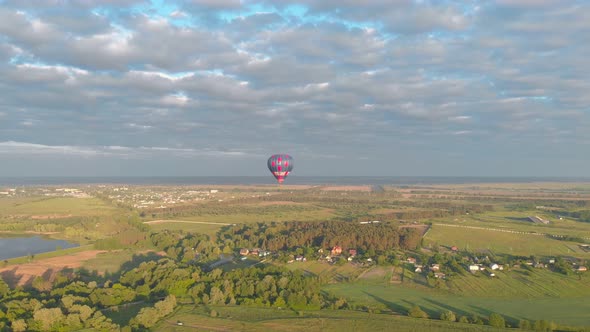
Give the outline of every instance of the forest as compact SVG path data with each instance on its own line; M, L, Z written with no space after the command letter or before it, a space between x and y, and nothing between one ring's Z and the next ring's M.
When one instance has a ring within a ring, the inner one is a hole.
M231 240L234 246L250 248L255 247L274 251L281 250L287 250L299 247L311 247L319 249L330 249L336 245L346 249L352 248L364 251L383 251L393 249L416 249L420 242L422 234L422 229L412 228L400 228L397 223L383 222L371 224L363 224L352 222L324 221L326 222L295 222L248 225L234 226L220 232L219 237L223 240Z

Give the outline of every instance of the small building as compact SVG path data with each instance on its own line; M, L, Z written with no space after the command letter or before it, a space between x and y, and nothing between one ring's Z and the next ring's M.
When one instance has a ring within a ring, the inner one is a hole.
M339 246L334 246L332 250L331 251L332 256L336 256L341 254L342 252L342 248Z
M240 255L244 256L249 254L249 249L245 248L241 248L239 254L240 252Z
M357 250L355 249L349 249L349 251L348 252L350 257L355 257L357 254Z
M440 269L440 264L432 264L430 268L430 270L435 271L439 271Z
M490 269L493 270L497 270L499 269L499 265L495 263L491 263L493 264L490 264Z
M456 252L458 251L458 247L456 246L452 246L451 249L451 251Z
M548 264L554 264L555 263L555 259L554 258L550 258L548 262L550 263Z
M416 273L422 273L423 269L422 271L422 266L417 266L414 271Z
M295 259L296 261L301 262L305 262L306 260L307 259L303 256L299 255L300 256L296 256Z
M476 272L480 270L480 266L479 265L471 264L473 265L469 265L469 271L472 272Z
M258 254L259 256L259 249L252 249L249 254L257 256Z
M587 271L587 267L585 266L579 266L576 270L576 271L581 272L585 272Z
M445 274L440 272L435 272L437 273L434 273L435 278L441 279L445 279L446 277L446 275Z
M412 257L408 257L410 258L407 258L407 262L411 264L414 264L415 266L416 262L416 258Z

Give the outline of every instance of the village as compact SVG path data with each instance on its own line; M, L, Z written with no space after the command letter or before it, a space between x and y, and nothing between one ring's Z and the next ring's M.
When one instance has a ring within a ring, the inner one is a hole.
M546 257L542 258L530 257L500 257L496 260L487 255L479 256L473 253L461 251L454 245L442 254L438 252L431 256L419 255L414 252L398 252L393 259L383 259L382 255L373 256L359 253L355 248L344 249L337 245L329 249L318 249L314 251L305 250L312 255L305 255L300 247L293 253L279 253L257 248L243 248L239 249L240 260L244 261L249 258L256 257L267 259L272 258L289 264L311 260L332 265L342 265L348 262L360 267L368 267L376 265L399 265L415 273L437 279L446 279L455 275L469 273L473 275L480 274L493 278L497 278L497 271L517 269L548 269L555 272L566 274L587 272L588 268L585 261L569 257Z

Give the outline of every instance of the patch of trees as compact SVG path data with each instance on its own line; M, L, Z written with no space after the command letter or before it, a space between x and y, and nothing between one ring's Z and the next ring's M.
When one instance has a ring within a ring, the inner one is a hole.
M581 210L577 211L570 212L566 211L560 211L559 214L565 216L571 217L583 222L590 222L590 210Z
M346 301L328 296L320 291L321 282L318 278L304 275L301 271L290 271L286 268L273 266L247 268L227 272L217 269L207 272L202 271L199 267L180 263L168 258L164 258L157 261L142 262L139 266L122 273L118 280L85 281L86 277L76 273L59 274L49 289L25 288L10 289L0 278L0 330L7 329L18 331L46 331L53 330L70 331L88 328L100 330L118 330L120 327L107 317L107 311L124 310L127 305L142 304L143 308L128 323L133 329L142 330L154 326L159 320L173 312L178 298L182 298L183 302L208 305L239 305L289 308L296 310L330 308L346 308Z
M229 240L233 242L233 246L250 248L255 247L273 251L282 250L288 250L299 247L331 248L335 246L340 246L345 249L354 248L363 251L383 251L391 249L416 249L421 241L421 230L413 228L398 228L395 224L383 222L376 224L365 224L337 221L326 221L324 222L297 222L262 224L237 225L221 231L219 235L222 240Z

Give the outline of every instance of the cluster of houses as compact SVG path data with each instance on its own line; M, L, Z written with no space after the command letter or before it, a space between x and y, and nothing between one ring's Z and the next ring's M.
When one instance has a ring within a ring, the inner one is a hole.
M267 250L263 250L258 248L249 249L247 248L244 248L240 249L239 254L244 257L249 256L268 257L271 253L271 252Z
M323 256L324 252L324 250L319 248L318 252L321 256L320 260L324 260L330 263L333 263L335 257L340 257L343 253L344 252L342 247L337 245L333 247L327 255ZM348 261L352 261L357 255L358 254L357 249L348 249L348 255L347 259Z
M496 277L495 271L503 271L505 267L504 265L492 262L487 264L479 263L480 259L474 258L475 262L472 261L467 267L468 271L474 274L478 272L487 272L489 277ZM441 271L441 265L436 263L426 267L420 264L418 264L416 258L412 257L407 258L407 263L413 265L415 273L421 273L427 271L433 272L435 278L444 279L446 278L446 274ZM555 264L555 258L549 259L547 264L540 262L534 262L531 260L524 262L525 265L537 268L547 268L548 265ZM586 266L583 266L576 263L572 263L573 270L577 272L585 272L588 270ZM512 266L513 267L520 267L519 263ZM452 251L457 251L456 247L452 247ZM488 256L483 261L489 261Z

